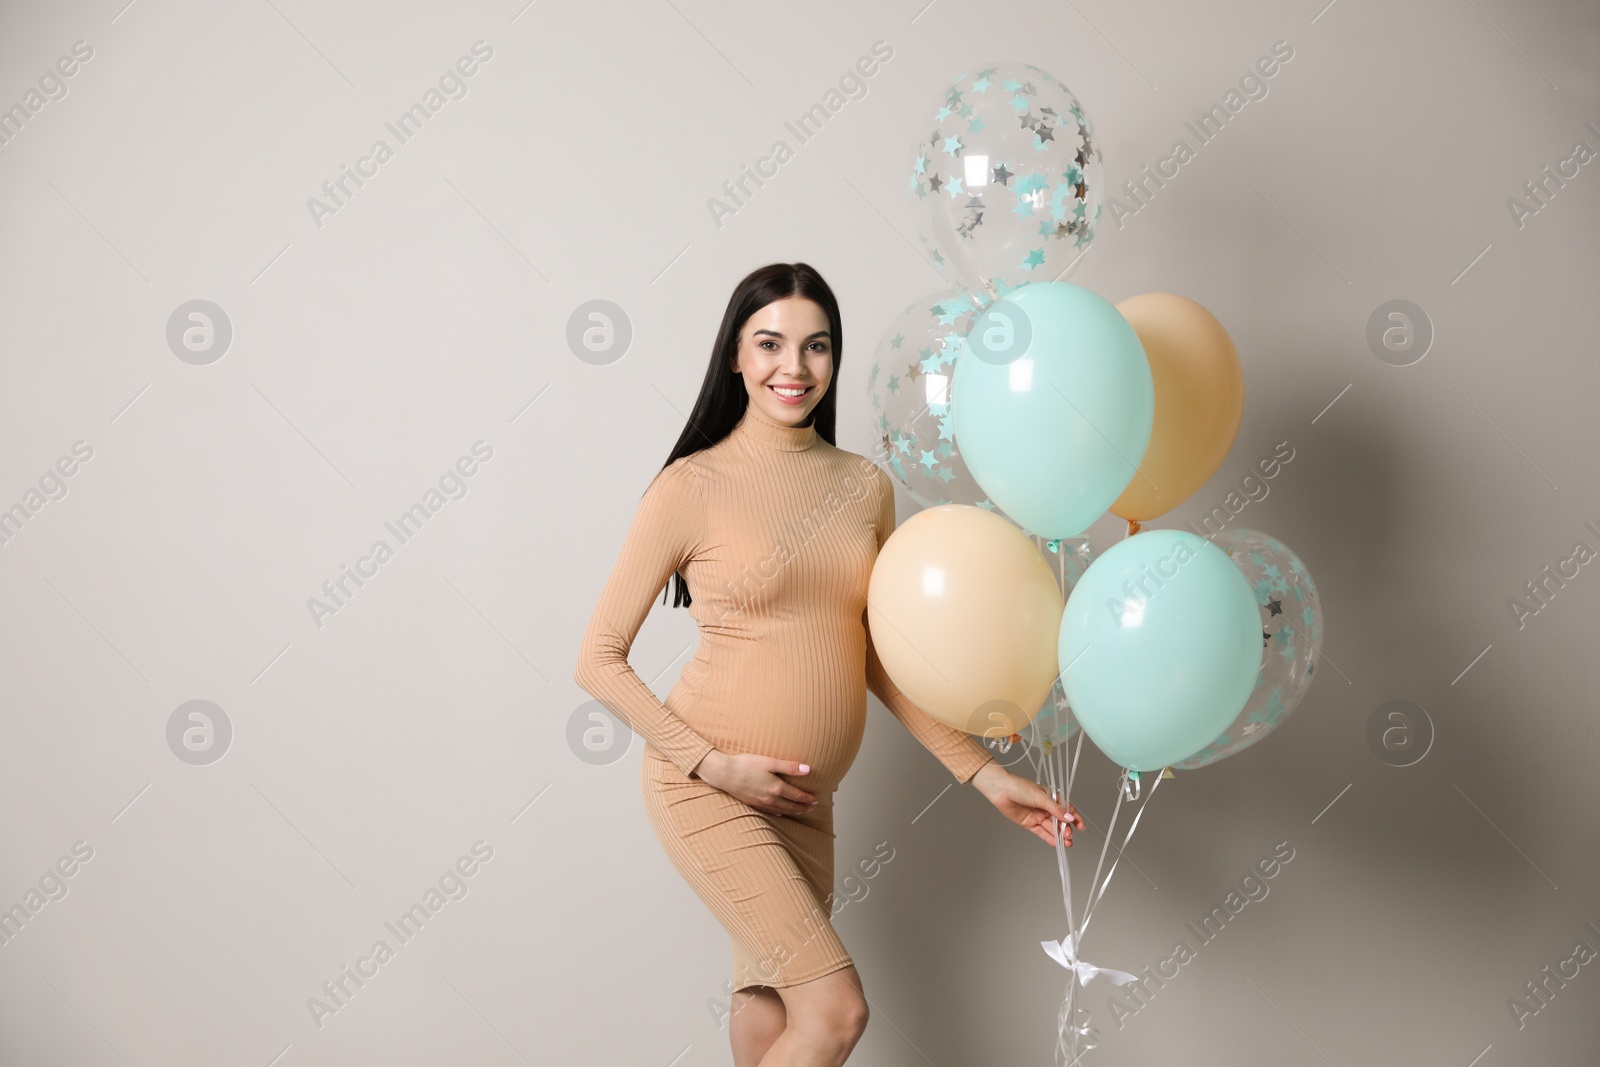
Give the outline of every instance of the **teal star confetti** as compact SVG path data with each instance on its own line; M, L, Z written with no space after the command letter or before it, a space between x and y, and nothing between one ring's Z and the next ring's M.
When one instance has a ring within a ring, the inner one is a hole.
M897 333L894 338L891 339L890 344L891 348L898 350L900 349L904 340L904 335Z
M972 86L972 91L982 93L987 91L991 84L988 78L985 76L977 79Z
M954 432L953 427L953 420L946 418L939 421L939 439L942 441L953 441Z
M953 471L947 467L941 467L937 473L937 477L943 482L948 483L953 480L955 476Z
M1044 261L1044 253L1042 248L1033 250L1022 262L1021 266L1031 270L1043 265Z
M936 457L933 452L927 451L922 451L920 461L921 465L931 470L939 465Z
M943 150L948 155L954 156L958 155L963 146L961 141L956 137L946 137Z
M967 194L962 187L963 179L957 178L949 178L946 183L946 190L949 194L952 200Z
M1057 184L1053 190L1050 199L1051 217L1058 221L1065 221L1068 201L1075 199L1075 193L1073 187L1065 184Z
M888 391L891 393L897 392L899 388L899 377L896 375L892 375L889 379L887 386Z

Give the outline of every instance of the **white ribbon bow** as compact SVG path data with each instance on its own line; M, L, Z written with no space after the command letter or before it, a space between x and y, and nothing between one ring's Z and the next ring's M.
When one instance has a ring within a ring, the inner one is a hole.
M1044 950L1052 959L1064 967L1075 972L1079 980L1080 985L1085 986L1094 978L1098 976L1106 977L1118 985L1125 985L1138 980L1136 976L1127 972L1109 968L1103 968L1077 958L1074 943L1074 935L1070 934L1060 941L1052 940L1040 942Z

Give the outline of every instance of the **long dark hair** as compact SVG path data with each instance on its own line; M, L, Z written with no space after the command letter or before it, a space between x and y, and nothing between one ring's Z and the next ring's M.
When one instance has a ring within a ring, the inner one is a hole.
M827 315L831 337L833 373L830 385L812 411L811 424L820 438L835 445L836 388L843 345L839 307L833 291L814 268L803 262L770 264L751 272L738 283L729 299L713 348L699 395L680 436L669 455L663 469L679 459L715 445L728 436L744 415L750 400L741 376L730 369L737 353L740 332L752 314L776 300L797 296L815 302ZM672 607L687 606L693 601L681 572L672 575Z

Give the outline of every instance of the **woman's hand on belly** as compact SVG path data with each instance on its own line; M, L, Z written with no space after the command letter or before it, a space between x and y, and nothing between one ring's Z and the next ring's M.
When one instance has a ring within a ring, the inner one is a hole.
M731 754L714 749L702 759L693 772L694 776L761 811L778 816L807 813L815 808L818 800L814 795L788 782L781 775L801 775L810 773L810 768L802 763L749 753Z

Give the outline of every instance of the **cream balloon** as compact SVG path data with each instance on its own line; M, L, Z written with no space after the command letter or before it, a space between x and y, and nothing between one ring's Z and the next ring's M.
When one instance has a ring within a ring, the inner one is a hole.
M883 545L870 576L867 621L875 650L890 678L913 703L938 721L980 736L1009 736L1027 726L1047 698L1057 674L1057 640L1065 602L1048 564L1023 532L997 515L978 507L952 504L926 509L904 522Z
M1128 298L1115 305L1139 337L1150 369L1154 392L1154 419L1149 441L1136 473L1108 510L1121 518L1143 522L1164 514L1196 493L1219 470L1237 435L1244 407L1244 376L1237 350L1222 323L1200 303L1176 294L1153 291Z

